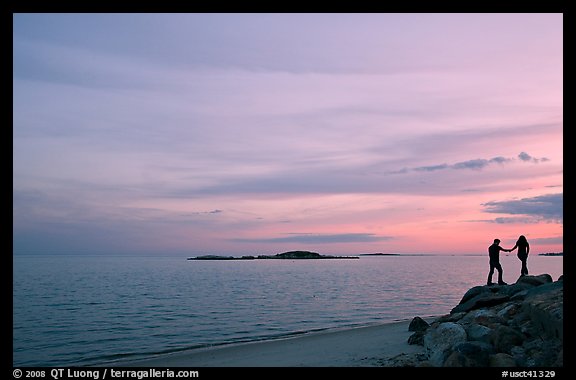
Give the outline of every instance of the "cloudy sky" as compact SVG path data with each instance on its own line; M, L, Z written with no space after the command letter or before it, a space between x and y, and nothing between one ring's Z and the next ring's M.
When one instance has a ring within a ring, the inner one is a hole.
M328 254L373 252L483 254L495 237L508 249L520 234L526 235L535 253L563 251L563 14L385 14L13 14L13 248L15 253L142 254L271 254L300 248Z

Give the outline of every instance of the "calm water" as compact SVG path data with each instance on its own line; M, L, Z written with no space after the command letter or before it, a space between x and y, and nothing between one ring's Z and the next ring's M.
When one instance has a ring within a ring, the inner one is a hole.
M202 346L273 338L326 329L367 325L411 318L446 314L455 306L470 287L485 284L489 258L482 256L410 256L362 257L357 260L265 260L243 261L191 261L178 257L143 257L15 256L13 270L13 366L82 366L112 364L116 361L184 350ZM531 255L528 262L531 274L549 273L555 281L563 272L563 257L546 257ZM513 255L502 255L505 281L513 283L520 273L520 261Z

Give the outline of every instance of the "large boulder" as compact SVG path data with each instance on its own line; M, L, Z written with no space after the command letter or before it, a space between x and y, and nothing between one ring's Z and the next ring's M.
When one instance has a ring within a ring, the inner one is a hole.
M413 345L423 345L423 338L426 331L430 326L425 320L420 317L416 317L409 323L408 331L412 331L414 332L408 339L408 344Z
M548 274L543 274L539 275L528 275L519 277L519 278L516 283L523 283L535 286L543 285L544 284L553 282L552 277Z
M410 323L408 329L408 331L412 331L416 332L420 331L424 331L430 326L429 323L420 317L419 318L418 316L413 318L413 319Z
M451 313L462 312L467 312L475 309L497 305L505 302L510 299L510 295L488 292L482 292L455 307L451 311Z
M529 317L537 331L549 338L554 338L563 340L563 286L551 286L543 285L542 288L546 286L549 291L528 296L522 305L522 309Z
M424 337L424 348L429 355L431 364L435 366L442 366L444 362L449 354L449 350L456 344L466 342L467 338L466 331L460 324L452 322L446 322L440 324L435 327L428 329L426 334Z
M443 364L444 367L487 367L489 364L489 357L493 349L489 344L481 342L465 342L454 345L452 351Z
M518 330L505 325L500 325L494 329L491 335L490 340L497 352L510 353L513 346L520 346L524 342L526 337Z
M487 343L491 343L491 336L493 332L492 328L479 324L474 323L469 325L466 329L467 335L469 341L478 341Z

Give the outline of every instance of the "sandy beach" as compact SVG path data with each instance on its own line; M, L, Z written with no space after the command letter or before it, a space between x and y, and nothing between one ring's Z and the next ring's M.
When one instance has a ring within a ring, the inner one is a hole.
M413 353L423 351L422 346L408 344L407 339L413 333L408 331L409 320L379 325L305 334L300 336L282 339L198 349L142 360L123 363L122 366L139 367L362 367L379 366L382 359L392 357L402 353Z

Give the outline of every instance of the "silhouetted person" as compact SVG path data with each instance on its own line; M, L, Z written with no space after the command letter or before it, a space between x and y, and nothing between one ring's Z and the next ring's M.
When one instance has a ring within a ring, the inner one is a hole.
M499 261L499 255L500 251L505 251L510 252L511 250L503 248L499 246L500 240L495 238L493 243L488 249L490 262L490 270L488 276L487 285L493 285L492 278L494 271L494 269L498 270L498 285L508 285L502 280L503 271L502 267Z
M530 249L529 243L524 235L521 235L518 239L514 247L509 250L510 252L518 248L517 257L521 260L522 264L521 271L521 276L528 275L527 260Z

